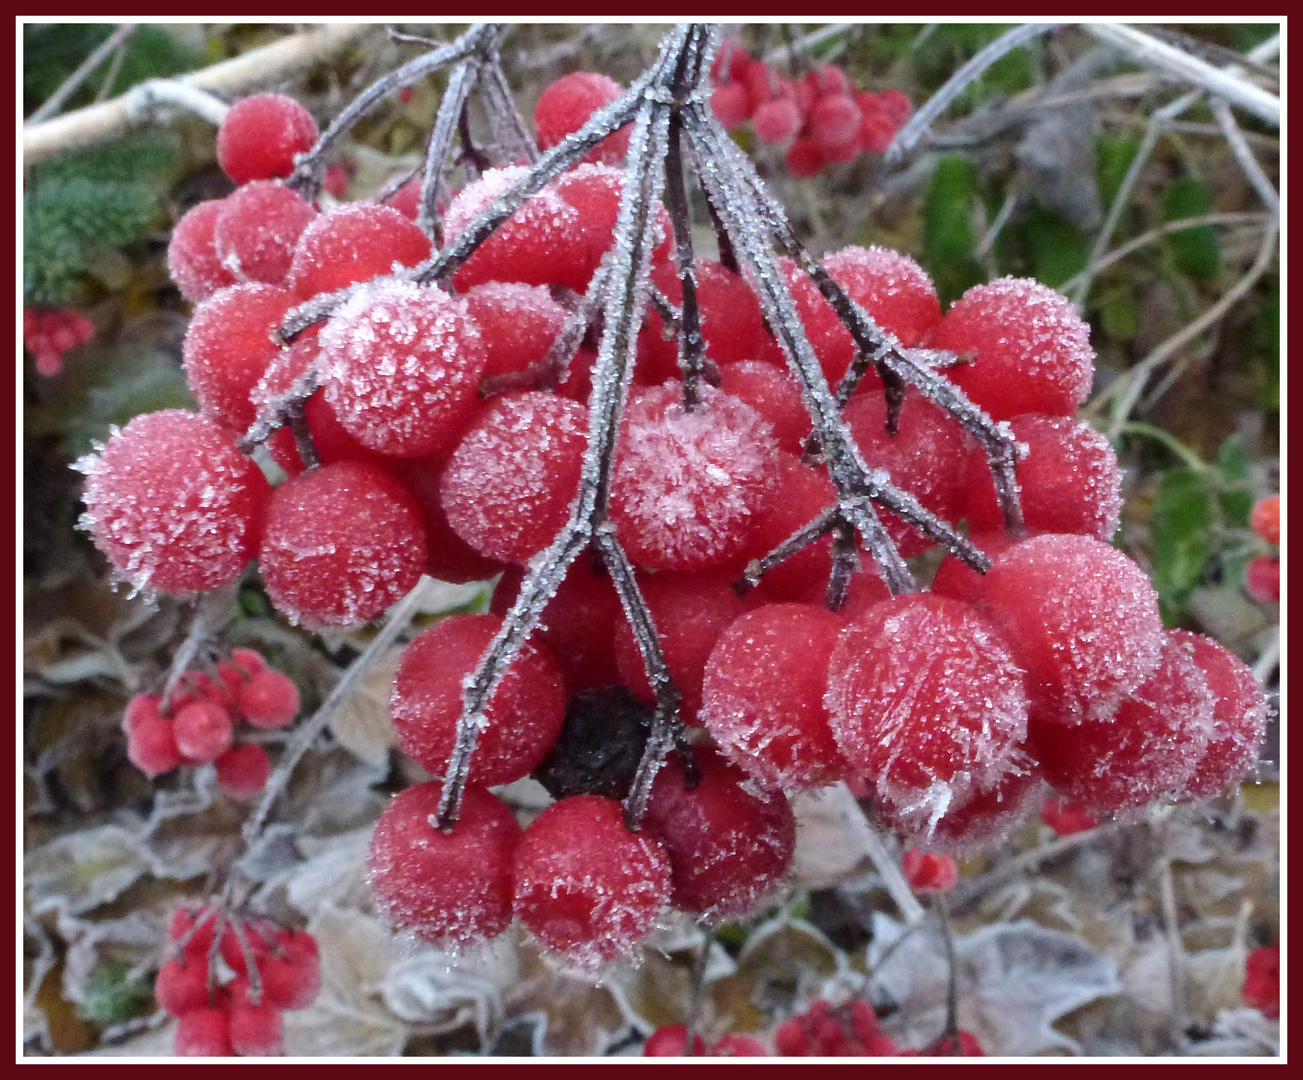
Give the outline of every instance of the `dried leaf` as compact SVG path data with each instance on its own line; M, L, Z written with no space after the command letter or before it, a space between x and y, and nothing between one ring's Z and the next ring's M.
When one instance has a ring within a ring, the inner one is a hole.
M28 854L24 861L24 876L29 910L36 914L60 910L75 914L87 912L115 898L142 876L154 870L155 864L139 833L118 825L105 825L65 835Z
M330 725L331 732L341 745L363 761L376 768L386 767L390 748L396 744L395 730L390 716L389 703L395 676L404 649L395 648L373 666L345 702Z

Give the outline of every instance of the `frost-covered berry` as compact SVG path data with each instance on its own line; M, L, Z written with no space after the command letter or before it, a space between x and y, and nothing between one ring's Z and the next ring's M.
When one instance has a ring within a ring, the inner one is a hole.
M256 1057L278 1056L283 1053L283 1018L281 1009L270 1003L255 1005L248 1003L234 1003L230 1009L228 1028L232 1049L237 1055Z
M905 594L872 606L843 632L827 666L827 707L831 729L846 760L911 827L931 829L949 807L992 785L1009 771L1012 756L1027 732L1027 702L1022 683L1023 674L996 628L971 606L945 598L920 594Z
M781 791L759 787L745 773L716 752L703 747L693 747L699 782L695 788L686 789L682 767L676 754L671 756L655 777L646 818L669 853L672 872L671 903L680 910L701 914L710 919L735 919L751 913L780 882L790 862L795 846L795 818L787 797Z
M1090 535L1107 542L1118 529L1122 504L1121 477L1115 453L1107 438L1088 424L1070 418L1028 414L1008 421L1016 438L1029 449L1027 455L1019 462L1016 473L1024 521L1029 530ZM1004 528L988 457L979 446L969 453L962 513L972 532L994 532Z
M824 705L828 661L844 624L836 615L821 608L800 604L771 604L760 607L734 621L719 638L707 662L703 682L702 721L727 757L763 783L789 791L819 787L845 777L849 768L836 744Z
M566 75L554 81L542 91L535 106L534 117L539 147L545 150L559 143L568 135L580 129L596 111L618 98L624 91L619 84L604 74L580 71ZM627 126L603 140L583 159L588 162L599 162L613 165L621 163L627 154L631 130Z
M410 930L442 949L451 949L488 940L505 929L512 917L512 857L520 839L520 827L503 801L474 784L464 789L459 820L449 833L442 832L430 822L438 808L442 785L431 781L408 788L393 798L381 815L372 838L368 864L371 889L379 911L396 926Z
M217 219L225 205L223 200L215 199L199 203L184 214L174 226L168 248L168 263L169 273L184 299L192 303L198 303L222 288L237 284L239 280L220 262L214 243L214 231Z
M202 961L183 956L170 959L161 966L154 984L154 993L158 1006L171 1015L179 1017L190 1011L206 1007L208 1000L208 967L206 959Z
M318 215L318 211L280 181L260 180L249 183L226 198L214 226L214 245L219 262L239 280L279 285L284 284L290 271L295 249L301 234Z
M1223 646L1205 636L1179 630L1169 632L1168 638L1188 653L1202 672L1213 697L1213 727L1206 749L1195 765L1193 773L1185 782L1181 796L1185 800L1212 798L1248 776L1257 761L1266 732L1267 706L1264 696L1250 668Z
M267 752L258 744L246 744L230 749L215 759L218 782L235 799L249 799L263 790L270 776L271 768Z
M682 1057L686 1055L687 1041L687 1028L683 1025L665 1025L658 1028L648 1036L644 1044L642 1056L647 1057L665 1056L674 1057ZM700 1035L693 1035L692 1056L699 1057L706 1054L706 1044Z
M719 365L720 390L753 407L771 427L776 445L788 454L799 455L811 430L810 419L804 408L799 384L789 372L763 360L745 360Z
M515 282L487 282L468 291L465 298L469 315L479 325L486 356L484 376L522 371L542 362L567 321L567 312L551 295L547 288Z
M410 220L393 207L372 203L345 203L312 220L297 239L286 284L302 298L309 298L318 293L335 291L379 275L392 273L403 267L412 267L429 258L431 251L430 239Z
M739 83L730 83L717 86L711 92L710 105L717 118L726 129L731 131L744 123L750 114L750 101L745 87Z
M465 542L487 557L522 565L548 546L567 521L577 493L587 440L588 411L578 403L550 393L525 392L503 395L486 404L452 454L441 478L443 508L450 525Z
M504 570L505 565L499 561L487 558L464 541L451 526L443 507L441 496L442 474L447 465L447 456L436 455L427 458L391 459L391 469L408 489L417 503L422 515L427 539L427 575L443 581L462 583L489 580Z
M906 346L918 345L941 318L941 308L934 283L914 259L901 253L877 246L865 247L851 246L829 254L822 259L823 266L853 300L861 306L878 325L892 333Z
M295 1010L307 1007L317 998L321 985L320 961L315 939L307 932L282 930L276 934L276 951L260 961L259 970L264 1000L284 1010Z
M221 704L208 700L196 700L177 709L174 719L174 732L178 749L185 758L197 762L208 762L216 760L230 748L233 737L233 722L230 714Z
M1027 672L1026 686L1032 713L1044 720L1072 724L1085 717L1103 717L1157 668L1164 639L1156 592L1145 572L1123 553L1090 536L1045 533L1014 545L997 557L983 580L978 602L1002 630L1018 662Z
M130 761L149 776L155 776L169 771L181 764L181 754L177 746L171 718L160 715L161 694L137 694L130 700L125 711L122 726L127 738L127 754Z
M848 147L858 152L857 140L862 118L860 109L852 97L844 93L830 93L821 97L812 106L807 122L807 129L810 136L824 151Z
M300 698L297 687L290 678L281 672L268 668L251 674L249 679L238 684L233 692L236 706L245 719L255 727L273 729L284 727L291 723L299 711Z
M997 421L1029 412L1071 417L1090 392L1094 354L1089 343L1089 328L1064 296L1035 280L1006 277L969 289L945 314L927 341L931 347L976 355L975 361L947 369L947 376Z
M287 290L261 283L247 283L220 290L196 306L183 342L183 361L188 385L202 412L224 427L242 435L258 416L252 393L280 352L270 337L297 299Z
M293 478L276 489L268 503L262 543L258 555L263 582L274 605L296 623L312 627L347 626L374 618L416 586L426 562L425 538L420 512L407 489L385 471L362 462L342 461Z
M540 944L587 968L626 955L652 928L671 891L670 861L663 847L648 829L634 834L625 826L620 802L594 795L577 795L562 800L545 809L524 832L514 856L514 912Z
M699 257L694 262L694 274L703 341L707 356L717 364L724 364L755 360L760 350L770 339L756 295L743 278L717 261ZM675 265L668 262L653 269L652 280L675 306L682 303L682 285ZM678 377L677 361L674 371L665 373L664 377ZM640 372L638 377L646 382L653 382Z
M877 817L907 842L933 852L947 854L957 859L965 859L986 853L1002 845L1014 830L1034 814L1046 789L1044 782L1023 753L1017 751L1013 755L1017 763L989 789L976 791L964 800L954 802L935 822L920 823L916 816L886 800L879 799L873 804Z
M776 449L769 427L751 407L708 386L702 386L701 404L691 411L684 409L680 384L673 382L647 390L630 401L624 416L613 468L610 509L621 542L634 563L650 569L699 570L725 562L745 547L752 522L768 508L773 484L772 466Z
M606 251L611 247L625 178L624 169L602 164L582 164L558 178L548 189L576 211L577 217L566 233L566 243L554 245L550 261L550 280L566 285L578 292L583 292ZM668 262L672 252L673 234L669 217L663 206L658 206L652 220L651 242L655 245L650 259L653 268Z
M188 1011L179 1018L174 1039L174 1052L177 1057L230 1057L234 1052L230 1038L228 1014L225 1010L205 1007Z
M446 618L414 639L405 650L394 683L390 706L401 749L434 775L444 775L455 740L457 720L463 708L463 681L475 668L504 621L494 615L459 615ZM546 648L526 643L506 671L486 707L469 774L470 782L492 785L518 780L528 774L555 743L565 716L565 690L560 673Z
M1263 946L1251 951L1246 959L1242 997L1245 1005L1260 1010L1264 1016L1274 1019L1279 1017L1280 1007L1280 947Z
M787 170L794 178L805 179L818 175L824 164L823 156L817 143L808 138L798 137L789 148L784 159Z
M120 574L135 586L182 594L212 589L233 582L254 555L269 487L259 468L237 450L231 438L208 419L179 409L140 415L111 436L101 454L84 456L76 466L87 475L83 496L86 511L80 522Z
M293 171L295 154L308 152L316 141L318 134L317 124L303 104L285 95L268 93L246 97L233 104L219 127L216 138L216 150L219 164L227 175L239 185L276 176L285 177Z
M793 138L801 130L802 118L796 102L790 98L781 97L760 103L756 108L751 118L756 137L762 142L770 144L784 143Z
M902 854L902 871L912 890L917 893L947 892L958 883L958 869L953 858L949 855L930 853L911 848Z
M319 364L325 398L343 427L368 449L400 457L421 457L449 448L459 439L474 409L486 357L477 325L468 316L465 301L438 290L387 278L364 286L338 310L321 332Z

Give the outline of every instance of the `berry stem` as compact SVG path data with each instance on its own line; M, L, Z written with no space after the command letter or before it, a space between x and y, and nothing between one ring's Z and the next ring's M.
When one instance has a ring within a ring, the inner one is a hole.
M743 577L733 584L733 591L741 596L760 583L763 575L780 563L828 533L839 523L835 508L828 508L763 557L748 564Z
M678 363L682 375L684 409L692 412L700 406L700 385L704 348L701 330L689 212L681 149L682 121L678 112L670 115L667 153L665 161L667 207L675 234L677 267L682 289L682 301L678 326Z
M452 69L427 142L418 213L416 223L436 246L440 241L440 220L439 203L446 198L446 187L443 177L448 163L451 147L471 91L478 79L482 62L477 55L461 61Z
M933 898L933 905L942 937L947 966L946 1011L945 1027L939 1041L941 1047L950 1055L962 1055L963 1051L959 1040L957 966L954 938L945 893L936 893Z
M495 52L490 57L482 72L479 87L499 155L508 161L522 156L530 166L536 163L539 156L537 143L516 107L515 100L501 65L500 56Z
M278 429L287 424L293 425L296 417L302 418L304 404L318 388L318 377L314 365L310 365L306 371L281 395L269 401L252 425L237 442L237 449L246 454L267 439ZM308 434L306 448L310 452L312 461L303 456L304 465L309 467L316 462L316 453ZM296 430L295 435L297 447L302 457L305 449Z
M237 585L229 585L200 595L196 601L194 614L186 636L175 653L164 687L158 710L165 715L169 712L172 700L181 682L191 667L201 647L213 638L220 627L228 621L233 610Z

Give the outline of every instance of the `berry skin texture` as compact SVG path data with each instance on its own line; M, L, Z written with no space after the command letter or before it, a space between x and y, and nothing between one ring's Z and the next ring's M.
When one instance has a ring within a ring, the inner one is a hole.
M996 628L976 610L958 601L924 594L904 594L871 607L843 632L828 663L826 706L833 735L852 768L863 776L911 829L932 831L949 807L993 786L1009 770L1015 749L1027 734L1027 703L1022 684L1023 674Z
M392 273L397 267L412 267L429 258L431 251L430 239L410 220L393 207L367 203L351 203L338 206L312 220L299 237L293 255L287 285L304 299L323 292L331 292L382 274Z
M535 105L534 120L540 149L545 150L559 143L568 135L580 129L593 113L623 94L621 85L604 74L580 71L561 77L544 89ZM631 130L627 127L612 134L597 145L583 160L590 163L621 164L627 154Z
M1280 544L1280 496L1277 494L1257 501L1252 508L1250 516L1250 525L1254 532L1270 544Z
M1280 559L1266 556L1259 556L1252 559L1245 568L1245 590L1252 599L1260 603L1278 603L1280 599Z
M154 994L159 1007L171 1015L179 1017L192 1010L205 1008L208 1000L207 986L208 968L206 961L183 957L169 959L161 967L155 981Z
M170 771L181 763L181 754L177 747L172 719L159 714L160 695L137 694L130 700L124 714L122 726L127 738L127 755L132 764L151 777Z
M215 199L199 203L184 214L174 226L168 249L168 261L169 273L185 300L193 304L201 302L220 289L237 284L238 280L221 262L217 255L214 243L214 231L217 219L224 207L224 200Z
M568 313L551 295L547 288L514 282L488 282L470 290L465 297L470 317L479 324L486 353L485 377L524 370L543 361L566 321Z
M674 1057L682 1057L686 1055L687 1043L687 1030L685 1025L665 1025L656 1029L645 1041L642 1056L647 1057L665 1056ZM700 1035L693 1035L692 1056L697 1057L707 1055L706 1044Z
M782 791L758 789L743 771L704 746L693 750L700 782L694 790L685 789L683 771L677 755L672 755L655 777L646 818L666 848L672 868L672 904L679 910L698 913L711 920L735 919L751 913L779 884L793 856L796 832L795 815Z
M407 789L395 796L382 813L372 839L368 865L371 889L380 912L398 927L411 930L439 948L454 949L491 939L505 929L512 917L512 856L521 838L519 825L505 804L494 795L473 784L464 789L460 819L449 834L439 831L429 821L437 811L442 785L430 781Z
M460 438L476 406L479 383L486 360L478 326L468 316L465 301L440 291L385 278L364 286L332 317L320 334L320 368L325 398L343 427L366 448L397 457L422 457L450 448Z
M1242 995L1245 1004L1262 1012L1264 1016L1274 1019L1279 1017L1280 979L1280 950L1278 946L1257 948L1250 952L1246 960L1245 980L1243 984Z
M268 729L278 729L289 725L298 714L300 703L299 693L293 681L281 672L266 669L252 674L248 680L240 682L234 690L235 703L240 713L252 726Z
M256 1006L249 1004L236 1004L230 1009L228 1030L233 1051L240 1056L263 1057L280 1056L283 1052L283 1019L281 1010L268 1002Z
M187 1012L179 1018L174 1040L174 1050L177 1057L229 1057L235 1053L231 1044L228 1015L226 1011L214 1008L197 1008Z
M844 778L850 770L833 737L824 705L827 664L843 625L840 617L823 609L801 604L773 604L755 609L733 622L721 635L710 655L704 674L702 720L726 756L764 784L789 791L819 787Z
M917 893L931 893L946 892L954 888L958 880L958 870L953 858L948 855L927 853L914 849L909 849L902 854L902 868L904 875L912 890Z
M362 462L342 461L289 480L274 491L268 505L259 562L263 583L273 604L293 622L313 628L351 625L374 618L416 586L426 562L426 545L420 512L411 496L400 483L384 471Z
M279 181L261 180L248 184L226 198L214 228L214 247L220 263L239 280L279 285L285 283L291 269L295 249L301 235L318 214L316 209Z
M293 171L295 154L308 152L317 140L318 130L315 121L304 106L288 96L270 93L253 95L236 101L219 127L216 138L217 159L224 172L237 184L274 177L287 177Z
M906 255L877 246L867 248L851 246L829 254L822 261L826 270L880 326L894 334L906 346L918 345L941 318L941 308L934 283L915 260ZM870 368L869 382L872 386L877 377Z
M504 621L493 615L459 615L446 618L414 639L405 650L395 680L390 706L401 749L434 775L443 775L454 745L456 724L463 707L463 679L473 670ZM527 775L553 746L561 730L566 709L565 689L558 666L544 647L527 643L519 652L488 703L469 773L470 782L493 785L514 781Z
M220 704L206 700L198 700L185 705L177 710L174 720L174 732L178 749L187 760L204 762L214 761L229 750L233 737L233 723L229 712Z
M119 573L137 589L149 588L177 594L205 591L234 581L253 556L270 488L258 467L238 451L230 437L207 418L178 409L139 415L124 428L113 432L101 454L84 456L75 467L87 475L83 496L86 510L80 522Z
M974 362L946 369L949 379L996 420L1006 420L1026 412L1072 417L1090 392L1094 354L1089 345L1089 328L1064 296L1034 280L1006 277L969 289L936 325L927 344L934 348L977 354Z
M577 794L545 809L524 832L514 858L514 912L538 942L582 967L593 968L628 954L652 928L671 891L670 861L661 843L647 830L632 834L624 824L621 803L598 796Z
M188 386L203 413L236 434L243 434L258 416L251 394L279 353L270 336L297 299L287 290L261 283L246 283L218 291L196 307L183 342L183 360Z
M1201 670L1214 698L1212 731L1206 750L1187 779L1181 797L1185 800L1212 798L1247 777L1257 762L1261 746L1266 734L1267 706L1264 696L1251 670L1238 657L1210 638L1185 631L1169 632L1169 639L1184 648Z
M1018 662L1027 672L1026 685L1033 718L1070 724L1106 715L1156 669L1162 649L1163 633L1156 592L1147 575L1123 553L1092 537L1045 533L1014 545L995 559L982 584L978 602L1003 632Z
M215 760L218 780L225 791L236 799L250 799L265 787L270 776L271 768L267 753L260 745L246 744L226 751Z
M673 382L647 390L628 404L616 451L610 500L611 517L630 560L647 569L699 570L725 562L745 548L753 521L768 509L773 485L773 461L777 450L768 426L753 408L704 384L700 408L690 413L683 408L681 387Z
M587 440L588 411L578 403L549 393L527 392L501 396L486 405L451 456L441 478L441 502L450 526L466 543L488 558L523 565L547 546L566 523L577 492Z
M1111 715L1069 727L1058 724L1034 724L1028 740L1028 750L1037 761L1046 780L1064 797L1097 813L1110 813L1140 807L1181 789L1206 751L1212 730L1214 700L1202 671L1179 642L1167 637L1158 669L1130 696L1122 701Z

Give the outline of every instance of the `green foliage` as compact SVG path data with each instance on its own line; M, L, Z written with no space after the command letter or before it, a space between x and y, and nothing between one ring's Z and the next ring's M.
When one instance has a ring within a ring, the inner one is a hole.
M23 108L25 116L36 110L115 29L113 23L59 23L55 24L25 24L23 28ZM117 74L108 88L108 95L118 94L147 79L172 76L191 69L202 60L173 32L160 26L139 25L126 46ZM107 60L65 104L65 111L87 105L99 91L108 73Z
M1036 202L1027 214L1018 233L1027 254L1029 275L1053 288L1057 288L1086 268L1089 258L1090 242L1084 234L1056 212Z
M1096 141L1096 174L1102 202L1106 206L1110 205L1116 197L1127 172L1140 148L1140 139L1130 135L1115 135L1103 134Z
M1216 278L1222 268L1221 252L1216 230L1211 224L1182 230L1165 236L1164 241L1178 271L1197 281L1208 281ZM1212 212L1212 198L1207 186L1203 181L1193 178L1183 178L1172 182L1165 191L1162 202L1162 219L1168 222L1206 215Z
M1181 468L1169 471L1161 479L1153 511L1151 526L1154 549L1153 581L1158 592L1165 622L1170 626L1179 622L1179 613L1193 590L1202 580L1204 567L1210 555L1213 514L1212 500L1201 475L1193 469Z
M1263 410L1278 411L1280 407L1280 295L1279 278L1274 276L1254 311L1253 319L1247 324L1244 345L1249 355L1257 359L1262 369L1262 384L1258 404Z
M159 201L181 163L179 139L169 133L155 132L124 140L104 148L68 156L33 169L23 195L24 305L60 307L80 300L88 288L87 275L98 253L138 241L162 223Z
M143 979L130 977L131 965L121 960L108 960L98 965L88 976L82 1001L78 1010L85 1019L104 1027L129 1019L142 1013L153 999L152 987Z
M972 227L972 212L977 197L975 168L967 157L960 155L947 155L939 158L927 195L924 208L923 264L936 283L943 307L959 297L969 287L985 280L985 275L973 257L975 242Z

